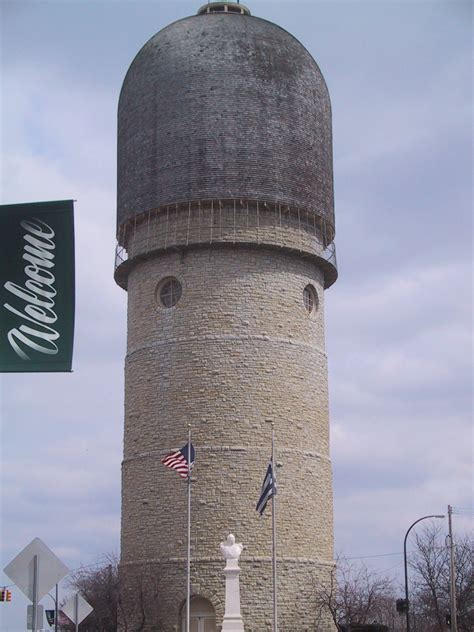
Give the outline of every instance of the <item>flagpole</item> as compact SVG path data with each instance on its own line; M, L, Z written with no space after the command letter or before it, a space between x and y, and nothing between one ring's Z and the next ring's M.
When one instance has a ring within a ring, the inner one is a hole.
M191 590L190 569L191 547L191 469L190 465L191 457L191 426L188 424L188 448L187 453L188 467L187 490L188 491L187 498L187 585L186 608L186 632L190 632L190 602Z
M272 493L272 554L273 576L273 608L274 632L278 632L277 603L277 575L276 552L276 493ZM271 458L272 468L273 486L276 486L276 473L274 455L275 451L274 447L275 443L274 430L274 423L272 423L272 449Z

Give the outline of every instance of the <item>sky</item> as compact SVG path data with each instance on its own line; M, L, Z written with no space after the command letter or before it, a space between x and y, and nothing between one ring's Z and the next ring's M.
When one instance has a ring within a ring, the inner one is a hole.
M472 5L459 0L389 2L248 0L253 15L275 22L296 36L315 57L328 83L333 109L336 238L339 278L326 295L336 550L389 574L400 574L404 533L414 520L427 514L445 514L449 504L459 509L454 518L455 537L472 529L472 179ZM74 370L71 374L4 374L0 377L1 481L0 570L35 537L41 537L71 569L104 561L104 555L119 551L120 491L123 421L123 369L126 329L126 293L113 282L116 198L116 111L121 84L134 55L153 34L171 22L197 12L200 1L1 0L1 99L0 204L75 198L77 295ZM0 605L0 632L25 630L26 598L13 586L13 602ZM12 583L0 572L0 585Z

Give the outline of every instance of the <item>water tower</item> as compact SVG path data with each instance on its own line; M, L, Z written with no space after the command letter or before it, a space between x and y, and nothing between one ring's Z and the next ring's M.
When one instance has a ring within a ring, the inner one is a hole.
M142 630L181 631L186 587L186 484L159 462L164 454L186 443L188 422L192 425L196 457L193 487L192 559L192 631L217 631L224 612L222 562L218 546L231 530L246 546L241 558L242 611L248 631L272 630L271 516L260 518L255 509L270 452L271 421L275 426L278 482L278 580L280 632L313 630L318 617L314 585L328 578L333 562L332 488L324 320L324 290L336 281L330 101L326 85L315 60L293 36L275 24L252 16L244 5L216 1L201 8L198 13L167 26L148 41L133 60L124 81L118 109L118 240L116 282L128 292L128 337L125 370L125 414L121 554L122 607L126 620ZM329 620L320 622L321 630L331 629Z

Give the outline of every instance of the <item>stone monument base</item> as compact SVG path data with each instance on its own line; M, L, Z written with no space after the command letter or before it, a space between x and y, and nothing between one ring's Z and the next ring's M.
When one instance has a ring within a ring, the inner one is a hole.
M241 617L228 617L223 619L223 624L221 630L223 632L244 632L244 628L243 623Z
M220 548L226 560L226 566L224 570L225 580L225 611L222 628L222 632L244 632L244 627L240 609L240 596L239 577L240 569L238 565L238 560L243 548L242 544L236 544L234 535L230 534L225 542L221 543Z

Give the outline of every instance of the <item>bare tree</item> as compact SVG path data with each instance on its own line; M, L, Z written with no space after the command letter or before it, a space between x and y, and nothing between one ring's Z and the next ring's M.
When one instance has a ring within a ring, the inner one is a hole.
M82 627L90 632L116 632L117 628L118 601L119 593L118 570L118 559L114 554L105 556L105 563L99 567L79 569L72 574L68 582L69 588L79 592L94 609L92 613L85 619ZM60 621L62 630L75 629L62 617Z
M105 563L99 567L79 569L69 579L69 588L79 592L94 609L92 613L86 618L80 628L89 632L140 632L153 620L154 630L162 630L162 622L156 618L156 608L159 584L159 577L153 569L148 569L145 575L143 570L131 569L125 570L120 567L117 556L110 554L105 557ZM63 632L76 629L74 625L62 614L59 618L60 627ZM121 575L127 571L127 582L121 582Z
M409 564L413 572L411 579L411 610L415 619L416 628L420 632L446 632L446 615L450 610L450 597L449 554L441 528L436 524L431 524L415 536L415 549L409 560ZM455 548L456 584L458 627L460 632L471 632L474 628L474 581L473 540L467 535L458 540Z
M449 608L449 585L446 581L446 573L449 569L448 551L440 536L441 530L438 525L432 524L424 529L415 536L415 549L409 560L409 564L414 573L411 579L411 609L418 621L418 626L423 626L423 629L445 632L445 614Z
M126 590L119 590L118 599L118 607L119 629L123 632L141 632L150 621L153 620L154 629L158 631L162 629L162 621L156 618L156 605L158 602L158 596L159 578L154 571L149 569L145 575L142 569L128 577L126 583Z
M364 625L376 623L393 627L393 618L388 604L394 602L391 579L370 570L362 563L352 563L343 557L338 557L328 583L316 585L317 600L320 612L329 611L338 630L342 630L344 625Z
M456 543L455 552L456 580L457 609L458 615L458 627L460 632L472 632L474 629L474 539L467 534Z

